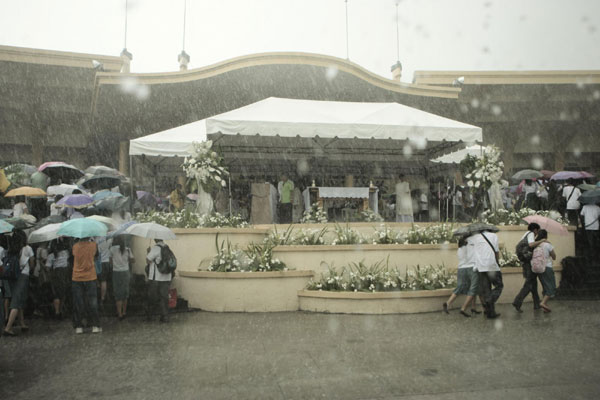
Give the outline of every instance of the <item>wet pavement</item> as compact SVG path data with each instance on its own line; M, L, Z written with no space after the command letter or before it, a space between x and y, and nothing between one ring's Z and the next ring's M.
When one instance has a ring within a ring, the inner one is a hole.
M146 322L140 317L132 317L120 322L107 318L103 320L104 333L75 335L68 321L29 320L31 331L18 337L0 337L0 399L314 399L538 399L600 399L600 301L556 301L550 314L534 311L526 303L523 314L518 314L509 306L499 306L502 317L494 322L480 317L468 319L454 311L449 316L440 313L377 316L298 313L230 314L195 312L173 315L169 324Z

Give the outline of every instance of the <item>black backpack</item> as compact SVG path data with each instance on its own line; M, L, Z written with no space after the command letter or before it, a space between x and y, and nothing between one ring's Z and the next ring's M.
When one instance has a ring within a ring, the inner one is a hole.
M159 273L166 274L174 272L177 266L177 260L174 254L167 245L163 245L165 246L161 246L161 261L157 266Z
M20 272L19 255L12 253L8 253L3 260L3 264L0 268L0 279L9 280L16 280L19 278Z
M516 254L519 260L524 263L528 263L532 260L533 252L529 246L528 237L531 232L524 237L520 240L516 246Z

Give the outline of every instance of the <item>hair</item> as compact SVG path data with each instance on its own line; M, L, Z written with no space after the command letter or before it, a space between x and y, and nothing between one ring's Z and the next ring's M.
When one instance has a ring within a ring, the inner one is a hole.
M538 232L536 239L536 241L542 240L543 239L547 239L548 237L548 232L544 229L540 229Z
M541 229L540 225L534 222L533 223L529 223L528 227L528 231L540 230Z
M21 250L21 249L27 245L27 236L23 230L19 229L14 231L9 242L9 252L14 254L18 254Z
M115 236L113 240L113 246L119 246L119 251L120 249L121 254L124 254L126 249L125 242L123 238L123 236Z
M573 178L569 178L567 181L567 184L572 185L576 184L575 183L575 180Z
M458 248L463 247L467 245L467 237L463 236L460 236L458 242Z

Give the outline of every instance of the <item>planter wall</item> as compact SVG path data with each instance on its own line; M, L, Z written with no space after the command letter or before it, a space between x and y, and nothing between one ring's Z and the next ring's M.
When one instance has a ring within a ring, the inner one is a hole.
M367 266L385 259L389 256L389 265L392 267L396 266L403 270L408 266L432 264L433 265L444 264L450 269L455 269L458 262L456 244L436 245L347 245L325 246L278 246L273 251L273 257L283 261L288 267L298 270L313 270L317 274L327 271L327 264L339 268L353 262L357 263L363 260Z
M182 297L188 300L190 307L215 312L260 312L295 311L299 309L299 303L297 292L305 287L313 275L312 271L253 272L244 273L234 272L218 272L198 271L194 272L180 271L176 279L178 288L181 292Z
M268 233L267 229L245 228L204 228L200 229L173 229L179 239L166 242L175 254L178 260L178 265L177 269L180 271L197 271L200 264L204 259L203 264L208 263L217 254L215 242L218 234L218 239L219 245L223 242L230 241L232 245L237 244L240 248L244 248L251 243L261 243ZM134 267L134 272L144 274L146 250L155 241L138 237L133 237L132 244L132 250L137 261Z
M363 292L336 292L300 290L298 293L300 310L315 312L355 314L383 314L433 312L441 312L443 303L450 295L453 289L440 289L436 290L367 293ZM521 268L505 268L502 270L504 288L498 303L503 304L511 303L523 284ZM554 267L557 285L560 281L561 273L561 266ZM453 305L455 309L460 307L465 297L460 295ZM531 302L531 296L527 296L526 302ZM541 285L539 291L541 296Z

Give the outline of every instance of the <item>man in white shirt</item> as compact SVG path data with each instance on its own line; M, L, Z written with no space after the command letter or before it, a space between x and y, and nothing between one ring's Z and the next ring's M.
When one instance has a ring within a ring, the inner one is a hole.
M428 203L428 198L425 190L422 190L419 199L419 218L420 222L426 222L429 220Z
M160 322L168 322L168 293L170 284L172 277L172 273L164 274L157 270L161 260L161 248L167 245L160 239L155 239L155 245L150 248L146 258L148 265L148 286L146 314L146 319L151 321L153 312L157 301L159 304L160 318Z
M501 294L503 288L502 275L497 261L499 256L498 239L497 235L489 231L485 231L474 234L467 239L467 250L469 259L475 264L474 268L479 272L479 282L482 294L484 304L485 314L490 320L496 318L501 315L495 312L495 304Z
M581 214L584 228L588 244L587 255L589 261L597 263L600 255L599 231L600 225L599 221L600 215L600 207L595 204L586 204L582 207Z
M580 207L579 198L581 196L581 192L578 188L574 187L574 180L569 179L566 186L564 187L562 192L562 196L567 199L566 210L567 217L571 225L578 226L578 211Z

